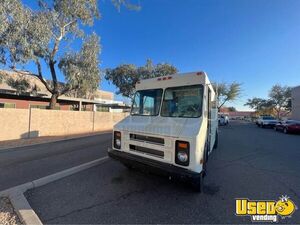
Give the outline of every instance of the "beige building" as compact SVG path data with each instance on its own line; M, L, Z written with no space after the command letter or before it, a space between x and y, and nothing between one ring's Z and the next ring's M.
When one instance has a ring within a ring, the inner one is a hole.
M292 89L292 119L299 120L300 120L300 86L298 86Z
M98 102L98 104L95 104L94 107L94 111L111 112L123 112L125 108L126 109L131 108L123 102L121 101L114 100L114 94L111 92L101 90L97 90L94 96L94 100Z

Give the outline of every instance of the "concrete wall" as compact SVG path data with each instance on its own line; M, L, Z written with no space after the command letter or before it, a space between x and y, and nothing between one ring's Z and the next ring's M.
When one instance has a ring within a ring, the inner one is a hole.
M0 141L13 139L17 139L24 138L28 137L29 125L29 110L23 109L1 109L0 107Z
M293 88L292 91L292 119L299 120L300 120L300 86Z
M108 130L112 129L113 125L129 115L125 113L95 112L71 111L51 110L33 109L29 110L21 109L0 109L0 122L1 126L0 131L0 141L24 138L43 136L49 136L66 135L84 133Z

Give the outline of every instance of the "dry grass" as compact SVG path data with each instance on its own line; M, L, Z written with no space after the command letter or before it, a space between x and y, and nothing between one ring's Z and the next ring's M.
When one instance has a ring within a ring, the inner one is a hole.
M14 210L11 203L10 202L8 198L0 198L0 224L3 225L18 225L22 224L20 220Z

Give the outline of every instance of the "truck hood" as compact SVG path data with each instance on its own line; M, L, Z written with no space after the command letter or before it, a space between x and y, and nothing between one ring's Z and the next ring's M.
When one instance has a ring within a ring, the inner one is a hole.
M128 116L114 126L114 130L127 131L131 132L144 133L158 135L177 137L188 137L197 136L199 132L201 125L202 121L202 117L198 118L180 118L164 117L156 116L158 117L144 116Z

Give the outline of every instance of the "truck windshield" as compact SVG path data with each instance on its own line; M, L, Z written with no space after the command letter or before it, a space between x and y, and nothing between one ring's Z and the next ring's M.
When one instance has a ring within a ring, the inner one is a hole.
M133 102L131 113L131 115L138 115L157 116L159 113L163 89L152 89L150 90L141 90L136 92Z
M161 116L170 117L184 117L193 118L200 117L202 112L203 92L203 85L194 85L192 86L187 86L167 88L165 91L161 112Z

